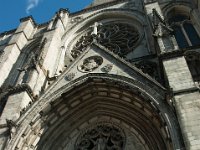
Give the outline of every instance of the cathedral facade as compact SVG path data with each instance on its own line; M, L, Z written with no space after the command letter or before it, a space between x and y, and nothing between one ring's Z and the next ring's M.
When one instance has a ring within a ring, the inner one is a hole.
M94 0L88 7L72 14L66 9L60 9L48 23L37 24L31 16L22 18L18 28L0 34L0 150L200 150L200 95L199 91L200 69L200 1L196 0Z

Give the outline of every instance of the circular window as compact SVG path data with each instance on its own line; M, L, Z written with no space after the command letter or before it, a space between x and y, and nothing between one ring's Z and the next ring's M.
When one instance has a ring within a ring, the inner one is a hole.
M122 57L124 57L129 53L134 50L140 38L140 35L137 29L134 27L128 24L122 23L110 23L108 24L102 24L97 27L97 33L95 37L97 42L105 47L111 51L112 51ZM94 37L92 34L93 34L92 27L90 27L86 33L78 40L73 48L72 47L71 54L73 58L75 58L79 56L92 42Z

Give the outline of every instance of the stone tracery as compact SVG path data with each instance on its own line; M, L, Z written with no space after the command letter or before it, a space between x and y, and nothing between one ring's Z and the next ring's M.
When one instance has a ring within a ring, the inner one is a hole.
M95 37L97 42L102 45L104 46L111 51L112 51L122 57L124 57L129 53L134 50L139 39L140 35L136 28L133 27L133 26L123 23L114 23L110 24L105 24L98 27L97 36ZM71 54L73 58L75 58L79 56L87 47L89 45L93 42L92 29L88 30L86 34L81 37L77 42L71 51Z
M111 149L115 149L120 150L118 149L123 149L125 138L122 131L117 127L113 125L109 124L99 124L94 127L90 129L88 129L82 136L81 135L77 141L76 146L76 150L88 149L89 150L102 150Z

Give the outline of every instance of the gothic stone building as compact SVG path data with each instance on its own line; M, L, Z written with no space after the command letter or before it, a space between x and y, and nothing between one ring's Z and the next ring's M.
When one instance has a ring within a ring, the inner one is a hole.
M200 71L200 0L94 0L92 4L80 12L71 13L65 9L60 9L50 21L43 24L36 24L31 16L20 19L21 23L17 29L6 32L0 34L0 150L200 150L200 95L199 91Z

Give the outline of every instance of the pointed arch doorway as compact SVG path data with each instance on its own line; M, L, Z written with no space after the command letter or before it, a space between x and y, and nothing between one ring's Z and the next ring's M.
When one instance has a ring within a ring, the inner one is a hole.
M16 135L11 140L6 149L21 149L50 150L103 150L109 149L118 150L129 150L133 149L144 150L162 150L181 149L183 146L181 135L180 135L178 123L174 114L170 107L158 93L153 93L153 89L150 89L142 83L122 76L99 74L88 74L59 89L59 90L54 93L48 94L40 100L25 115L21 117L18 123L20 126Z

